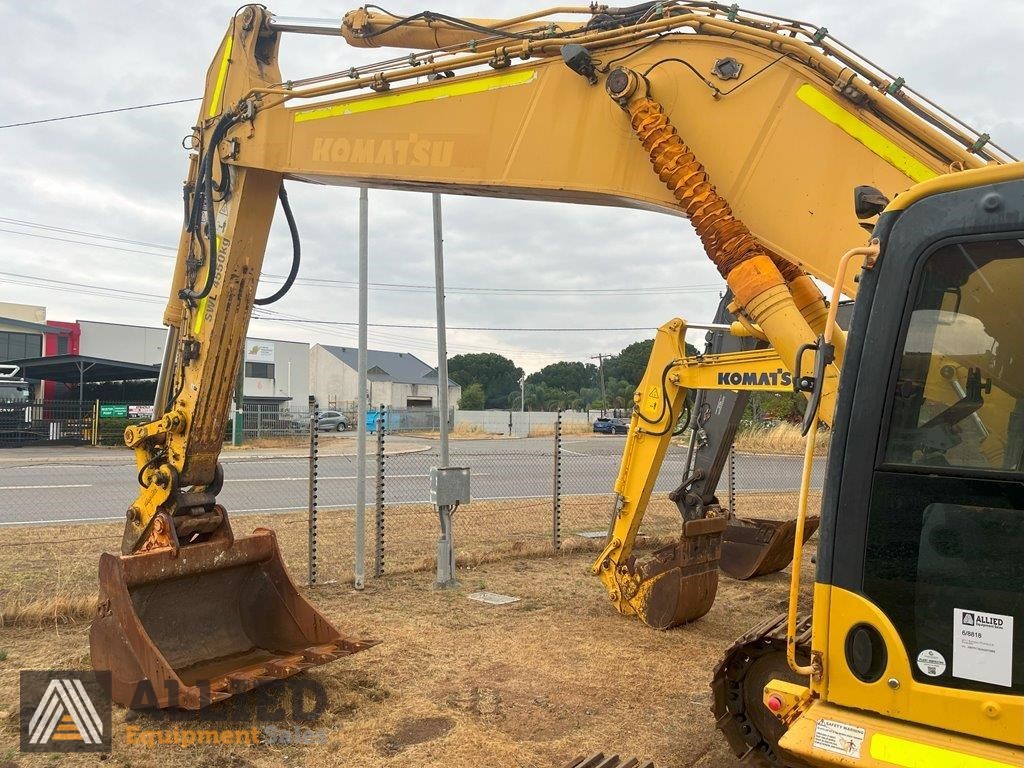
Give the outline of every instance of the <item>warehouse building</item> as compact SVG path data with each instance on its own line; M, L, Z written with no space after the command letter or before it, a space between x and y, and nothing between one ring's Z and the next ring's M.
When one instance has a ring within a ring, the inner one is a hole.
M389 408L438 408L438 370L410 353L367 350L368 397L370 406L384 405ZM315 344L310 351L311 390L323 408L342 408L357 400L358 384L358 352L356 348ZM461 386L449 379L448 396L450 406L455 407L461 395Z
M82 320L68 322L48 320L46 308L41 306L0 302L0 361L40 358L64 358L70 366L90 367L122 364L125 371L137 366L157 366L161 363L166 336L166 328ZM299 411L306 410L310 390L309 347L307 343L248 337L246 341L244 395L247 404L277 404ZM73 376L66 382L48 381L34 387L33 399L57 400L78 398L78 378ZM26 366L25 377L31 379L44 379L43 370L55 370L54 359L47 367L38 366L39 375L32 375L32 366ZM148 378L150 374L140 375L135 371L132 378ZM97 381L93 375L84 381Z

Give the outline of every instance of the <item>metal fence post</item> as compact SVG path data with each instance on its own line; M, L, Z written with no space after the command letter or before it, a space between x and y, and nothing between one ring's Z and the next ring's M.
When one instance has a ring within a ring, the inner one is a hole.
M92 438L91 443L94 447L99 445L99 424L100 426L99 413L100 402L97 398L94 403L92 418Z
M308 508L308 583L312 585L317 583L317 525L318 435L319 408L315 397L309 396L309 477Z
M728 505L730 514L735 514L735 477L736 473L735 446L730 448L728 460L728 472L727 476L728 486Z
M561 538L561 486L562 482L561 451L562 410L558 409L554 425L554 451L553 484L552 529L552 544L555 551L560 550Z
M375 507L375 551L374 576L378 578L382 577L384 573L385 539L384 497L385 489L385 433L387 421L384 403L381 404L377 421L377 438L376 453L377 469Z

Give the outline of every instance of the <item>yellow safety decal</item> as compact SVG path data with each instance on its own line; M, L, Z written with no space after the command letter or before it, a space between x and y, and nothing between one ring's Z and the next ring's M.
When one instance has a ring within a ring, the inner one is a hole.
M199 302L197 308L196 316L193 327L193 331L195 334L199 334L203 325L208 297L203 297Z
M804 84L797 91L798 98L821 115L901 172L917 183L934 178L939 174L920 162L894 143L810 84Z
M946 749L930 746L883 734L876 734L871 738L870 752L871 758L905 768L1015 768L1009 764Z
M232 36L227 36L213 95L210 105L208 115L210 118L216 116L220 110L221 100L228 70L233 41Z
M527 83L535 79L536 71L531 69L490 76L453 82L428 88L410 89L369 98L346 102L325 107L307 109L295 112L295 123L346 115L362 113L446 98L484 92Z
M204 297L198 302L196 315L193 326L193 332L198 335L200 332L204 322L206 308L208 301L208 297ZM219 253L221 247L222 239L218 234L216 241L217 255Z

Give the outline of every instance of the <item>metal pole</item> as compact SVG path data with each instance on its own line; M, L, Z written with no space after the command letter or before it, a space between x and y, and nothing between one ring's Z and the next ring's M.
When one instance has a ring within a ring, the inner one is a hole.
M367 392L368 252L368 190L364 187L360 189L359 208L359 219L358 312L359 316L358 337L357 438L354 585L357 590L363 589L365 578L365 538L366 426Z
M309 396L309 450L308 507L308 585L315 585L317 581L317 527L318 509L317 505L318 461L318 431L319 411L318 404L314 396Z
M439 461L441 467L447 467L449 463L448 396L448 369L446 339L442 222L441 195L433 192L432 197L434 240L435 289L436 320L438 353L438 407L441 415L439 429L440 434Z
M387 422L387 416L384 404L381 404L378 412L376 453L377 467L377 475L375 505L375 551L374 576L379 578L384 574L385 542L385 487L386 475L385 434Z
M553 548L556 552L560 550L561 538L561 501L562 485L561 442L562 412L560 408L557 413L554 428L554 462L553 485L552 530L552 542Z
M444 291L442 213L440 193L433 193L432 198L434 246L436 320L438 352L438 403L440 415L439 424L439 467L444 468L449 466L448 423L448 377ZM437 587L456 586L452 508L446 505L437 505L441 531L437 549Z
M244 441L244 410L243 406L244 400L245 360L245 348L243 344L243 349L240 357L239 368L235 384L234 400L235 410L234 417L232 421L232 444L235 446L241 446Z

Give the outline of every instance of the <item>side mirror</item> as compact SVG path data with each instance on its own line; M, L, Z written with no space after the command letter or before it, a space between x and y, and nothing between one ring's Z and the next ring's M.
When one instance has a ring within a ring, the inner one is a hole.
M855 212L858 219L867 219L878 215L886 208L890 201L887 197L876 188L868 185L856 186L854 193Z

